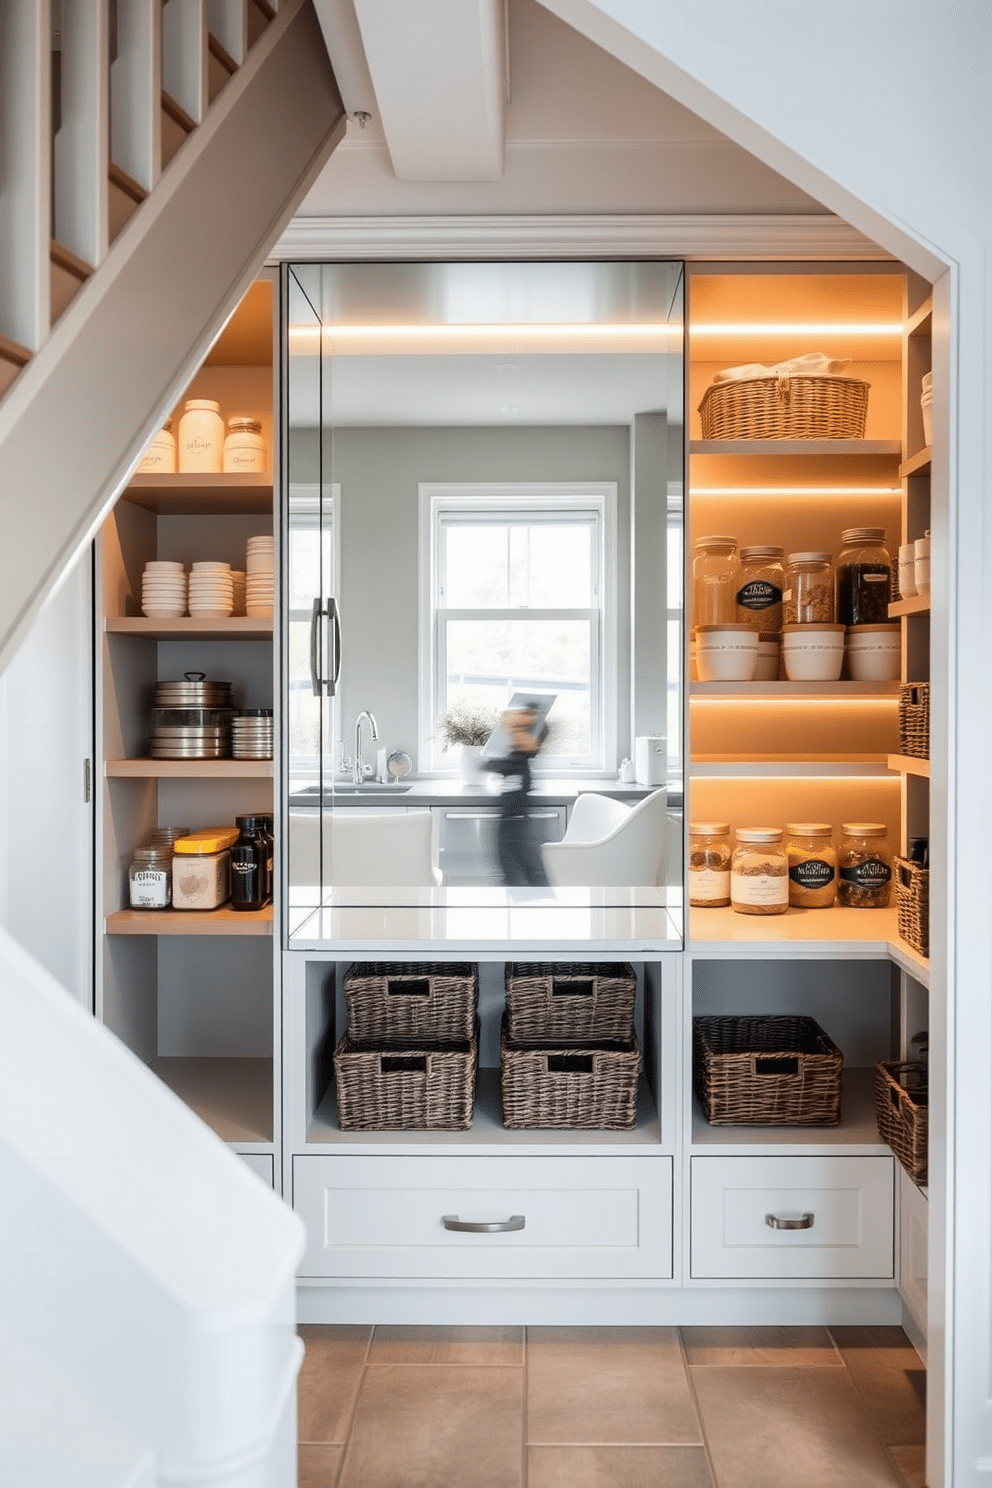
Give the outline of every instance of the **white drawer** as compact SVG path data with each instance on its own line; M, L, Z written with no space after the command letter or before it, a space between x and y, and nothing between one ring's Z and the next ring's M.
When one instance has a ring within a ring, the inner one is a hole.
M672 1270L672 1167L670 1157L382 1157L314 1155L294 1159L294 1206L307 1226L308 1246L299 1274L306 1277L670 1277ZM452 1228L456 1224L502 1226L489 1231Z
M884 1156L840 1156L694 1157L691 1162L691 1273L694 1278L773 1278L777 1279L888 1278L894 1276L894 1160Z

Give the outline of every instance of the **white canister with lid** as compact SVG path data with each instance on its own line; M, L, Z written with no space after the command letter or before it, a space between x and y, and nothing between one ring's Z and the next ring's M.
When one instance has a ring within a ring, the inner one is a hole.
M172 421L170 417L149 443L140 462L136 468L136 473L176 473L176 441L171 429Z
M217 402L204 399L194 399L186 402L179 426L178 451L178 468L180 472L203 473L221 473L223 460L224 425Z
M914 576L918 594L922 596L929 595L931 586L930 581L930 533L928 529L923 538L916 539L914 545Z
M266 452L261 433L261 422L248 416L239 415L229 418L223 449L223 471L229 473L264 473L266 466Z

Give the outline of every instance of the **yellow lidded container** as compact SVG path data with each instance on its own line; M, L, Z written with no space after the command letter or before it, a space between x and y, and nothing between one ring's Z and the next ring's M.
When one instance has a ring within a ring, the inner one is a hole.
M240 834L239 828L222 826L197 830L177 839L173 846L174 853L199 855L210 854L225 850L236 842Z
M230 898L230 848L240 835L238 827L212 827L193 832L176 840L173 862L173 908L181 910L208 910L217 908Z

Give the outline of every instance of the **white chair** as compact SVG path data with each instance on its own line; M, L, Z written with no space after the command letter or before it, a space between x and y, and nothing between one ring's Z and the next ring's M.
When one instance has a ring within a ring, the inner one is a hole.
M667 790L662 787L632 806L592 792L580 793L576 798L563 840L542 845L543 861L550 883L555 886L640 886L657 884L665 861L667 819Z
M360 886L441 886L443 877L437 865L436 825L431 810L365 813L349 807L325 812L323 820L324 884ZM319 812L290 812L290 876L292 885L320 883Z

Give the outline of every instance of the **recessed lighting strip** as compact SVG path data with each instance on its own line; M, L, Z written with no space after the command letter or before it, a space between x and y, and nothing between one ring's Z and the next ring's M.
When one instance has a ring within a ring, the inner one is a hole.
M752 486L726 487L701 487L690 484L690 494L694 497L797 497L901 496L901 488L896 486Z
M688 328L689 337L702 336L765 336L794 335L897 336L903 334L903 323L843 323L819 322L815 323L691 323Z

